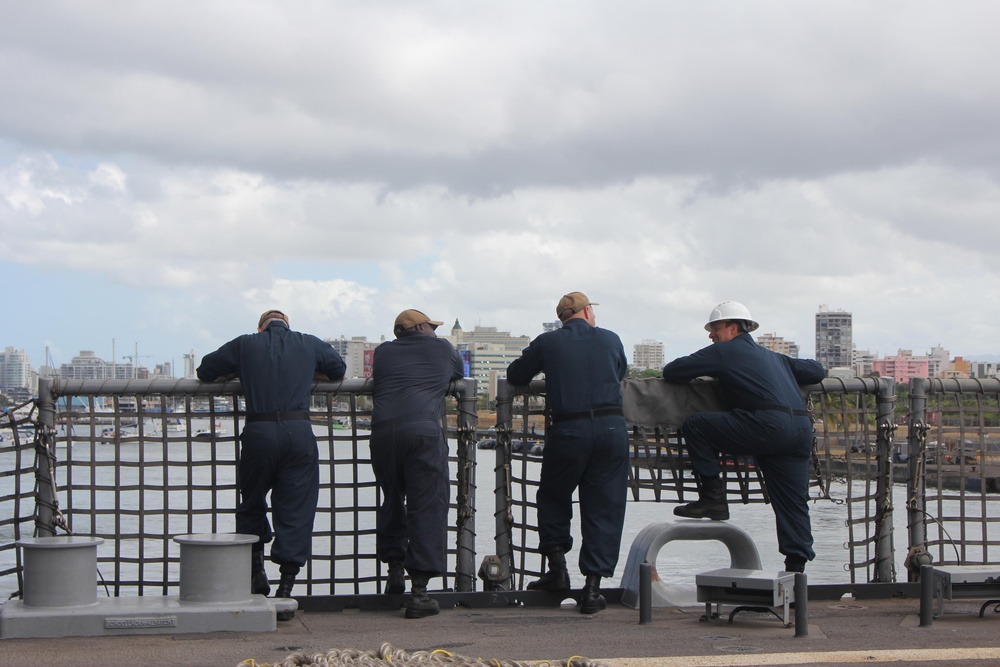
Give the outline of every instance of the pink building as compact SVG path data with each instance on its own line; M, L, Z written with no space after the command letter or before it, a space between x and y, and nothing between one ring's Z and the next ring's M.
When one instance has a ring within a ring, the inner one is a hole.
M910 350L899 350L897 356L873 360L873 370L883 377L893 378L899 383L908 383L912 377L925 378L929 377L929 357L914 357Z

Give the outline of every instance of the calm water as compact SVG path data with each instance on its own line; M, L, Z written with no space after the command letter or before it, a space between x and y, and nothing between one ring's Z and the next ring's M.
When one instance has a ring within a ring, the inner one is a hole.
M844 568L850 556L845 548L848 538L846 506L826 500L817 500L810 506L817 557L807 568L810 583L843 583L849 581L849 574ZM694 574L729 565L729 552L722 543L711 541L676 541L666 544L659 553L655 567L661 579L677 591L673 598L680 601L690 592L693 601ZM756 543L764 570L783 570L783 558L777 552L773 515L770 505L756 504L731 504L731 522L746 531ZM494 451L479 450L477 472L476 558L477 564L486 555L496 553L494 542ZM607 584L618 586L634 538L648 524L673 521L673 503L633 502L629 501L619 561L615 578ZM894 488L894 523L897 578L904 581L903 561L906 551L905 487L897 484ZM582 587L583 577L576 573L579 542L578 517L574 517L573 530L577 544L568 557L574 585ZM171 470L169 482L182 494L187 482L188 469ZM0 581L0 600L7 598L17 585L12 576ZM338 553L354 553L353 537L339 539L335 547ZM98 468L99 481L104 484L114 482L115 468ZM210 484L209 468L194 468L195 483ZM162 492L148 492L147 508L162 507ZM145 527L148 531L162 530L162 518L150 514ZM834 483L830 490L834 498L845 499L847 490L843 483ZM170 532L178 534L191 532L180 516L176 527L171 519ZM13 567L13 552L4 552L0 557L0 568ZM138 545L134 543L120 545L125 555L137 555ZM208 444L200 443L195 448L195 457L207 456ZM113 447L95 448L101 458L114 456ZM325 576L323 563L313 561L314 576ZM990 500L988 513L1000 512L1000 500ZM531 461L528 473L537 478L540 463ZM139 447L132 445L132 452L125 452L126 444L120 456L137 457ZM223 523L222 532L234 530L228 516ZM10 543L13 535L0 533L0 543ZM10 463L0 459L0 469L10 469ZM360 466L361 475L370 473L368 466ZM0 511L13 512L12 507L0 506ZM0 488L0 496L10 493L9 489ZM352 489L342 489L336 493L350 494ZM136 528L122 525L122 531L130 531ZM158 481L147 475L146 483ZM327 495L320 503L331 501ZM147 445L158 451L159 445ZM136 517L124 517L136 521Z

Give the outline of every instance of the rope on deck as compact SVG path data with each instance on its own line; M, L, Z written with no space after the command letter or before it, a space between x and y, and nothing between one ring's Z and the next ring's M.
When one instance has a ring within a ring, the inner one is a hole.
M363 651L356 649L332 649L323 654L295 653L276 663L259 663L252 659L243 660L237 667L606 667L606 663L602 663L582 656L573 656L565 660L551 660L529 661L503 660L495 658L471 658L451 653L442 649L409 653L401 649L396 649L389 643L383 643L377 651Z

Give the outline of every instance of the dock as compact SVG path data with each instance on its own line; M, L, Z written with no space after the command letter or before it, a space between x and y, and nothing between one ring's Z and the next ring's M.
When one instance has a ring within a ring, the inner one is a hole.
M940 481L941 488L952 490L964 489L971 492L1000 493L1000 465L993 463L984 464L926 463L925 468L925 484L931 488L937 487ZM820 459L820 469L834 476L843 476L850 472L854 477L872 477L877 466L877 461L873 460ZM909 464L895 462L890 465L893 483L905 484L910 476Z

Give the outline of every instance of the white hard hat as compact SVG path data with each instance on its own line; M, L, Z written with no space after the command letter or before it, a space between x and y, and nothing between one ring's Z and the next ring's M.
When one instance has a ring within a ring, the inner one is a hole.
M760 326L757 322L753 320L749 310L742 303L735 301L725 301L716 306L711 312L708 323L704 327L706 331L711 331L711 324L719 321L736 320L741 320L746 322L746 327L748 332L754 331Z

